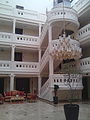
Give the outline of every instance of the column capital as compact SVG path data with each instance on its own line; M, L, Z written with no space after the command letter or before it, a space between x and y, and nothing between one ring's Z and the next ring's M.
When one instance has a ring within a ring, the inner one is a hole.
M11 73L9 76L13 78L15 77L15 75Z
M13 45L10 47L14 48L17 46Z

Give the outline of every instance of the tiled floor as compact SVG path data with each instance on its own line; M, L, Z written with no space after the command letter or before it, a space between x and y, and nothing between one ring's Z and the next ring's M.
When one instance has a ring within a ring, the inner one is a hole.
M58 104L56 107L52 105L48 104L44 102L39 101L35 103L30 103L14 104L6 104L0 105L0 120L65 120L65 118L63 108L63 104ZM90 104L80 104L80 109L79 120L90 120Z

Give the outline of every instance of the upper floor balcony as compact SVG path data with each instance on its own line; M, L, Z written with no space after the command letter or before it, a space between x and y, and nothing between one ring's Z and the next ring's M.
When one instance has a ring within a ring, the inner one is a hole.
M62 29L63 20L63 16L64 16L66 24L68 24L68 26L66 26L66 28L72 30L73 31L79 27L79 25L77 13L75 10L70 8L71 7L65 7L64 9L64 13L63 11L63 7L56 7L52 9L47 15L47 19L49 23L52 23L52 25L55 25L55 23L59 24L59 25ZM72 26L70 25L72 22L73 25Z
M32 47L38 47L39 45L39 41L38 37L26 35L22 35L10 33L0 32L0 43L1 43L5 44L3 43L8 44L15 44L24 45Z
M3 72L8 72L6 73L11 72L16 72L17 74L22 72L23 73L35 73L33 74L37 73L38 75L39 71L39 63L37 62L20 62L12 61L14 62L10 61L0 61L0 70L1 74Z
M7 5L0 3L0 13L1 15L5 15L17 18L22 19L27 19L32 20L36 21L34 20L44 22L46 21L46 15L44 14L39 13L36 11L35 11L24 9L23 10L14 8L12 7L13 6Z
M63 71L65 71L66 68L70 70L68 71L72 71L70 72L74 71L72 72L76 71L77 68L79 70L77 71L83 74L85 74L90 73L90 57L88 57L86 58L80 59L80 60L76 62L72 62L64 64L62 66Z
M83 13L84 12L86 11L84 10L90 7L90 0L78 0L72 7L77 11L79 15Z
M90 24L87 24L87 25L81 28L78 32L75 37L77 38L75 39L78 39L82 45L83 44L90 42Z

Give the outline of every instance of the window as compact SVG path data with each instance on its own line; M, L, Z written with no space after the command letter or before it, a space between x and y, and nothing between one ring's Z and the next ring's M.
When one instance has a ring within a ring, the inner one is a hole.
M15 52L15 61L22 61L22 53L20 52Z
M58 0L58 4L59 3L63 2L63 0Z
M16 8L19 9L24 10L24 7L22 6L16 5Z
M19 28L15 28L15 34L23 34L23 29Z

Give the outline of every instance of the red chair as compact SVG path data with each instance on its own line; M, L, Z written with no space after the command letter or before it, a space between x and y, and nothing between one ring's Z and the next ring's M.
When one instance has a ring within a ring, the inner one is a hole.
M3 104L4 102L4 98L2 94L0 94L0 104Z

